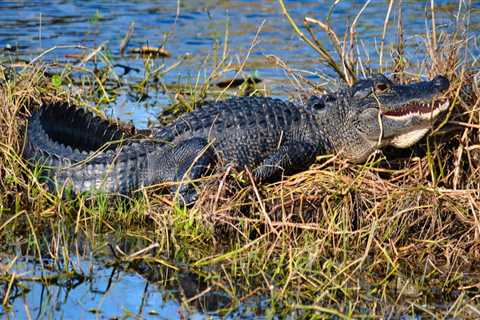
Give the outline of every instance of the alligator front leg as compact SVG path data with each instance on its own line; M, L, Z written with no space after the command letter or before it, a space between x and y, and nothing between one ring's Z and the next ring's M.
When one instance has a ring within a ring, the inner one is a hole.
M270 181L279 179L284 174L291 174L305 169L314 162L317 152L317 147L313 144L306 142L301 141L297 142L291 142L281 146L281 147L264 160L253 172L256 180L261 181Z

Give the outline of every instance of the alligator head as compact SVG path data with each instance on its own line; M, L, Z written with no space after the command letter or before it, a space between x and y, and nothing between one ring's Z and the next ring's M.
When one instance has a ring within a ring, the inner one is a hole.
M442 95L449 88L449 82L444 76L437 76L433 80L412 83L404 85L395 83L383 75L379 74L368 79L357 81L352 87L321 97L322 105L321 117L325 126L329 128L327 133L334 149L353 162L362 162L376 149L389 145L401 148L409 147L422 138L432 125L433 121L440 113L448 108L450 102Z

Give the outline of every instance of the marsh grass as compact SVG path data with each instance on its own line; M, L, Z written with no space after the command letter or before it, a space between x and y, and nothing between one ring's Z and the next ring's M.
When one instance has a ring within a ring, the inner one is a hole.
M128 198L114 198L98 195L67 199L47 192L39 179L39 168L30 166L21 159L26 119L34 106L54 100L67 100L80 105L101 104L116 98L115 82L143 95L150 85L162 87L176 102L167 110L170 117L189 110L212 93L212 84L230 67L226 46L216 57L212 73L205 78L192 79L190 87L171 87L161 82L161 73L173 70L176 66L159 66L147 58L144 78L137 84L125 84L115 75L108 56L96 51L107 67L94 72L83 66L64 66L60 73L61 86L48 74L49 66L37 63L14 70L0 68L0 133L0 239L2 255L0 285L4 294L2 301L6 311L17 295L28 290L28 282L54 283L64 279L90 280L96 276L81 268L79 260L92 254L128 270L136 271L162 288L175 288L172 298L179 299L186 313L196 308L225 315L234 315L239 306L246 305L267 316L334 317L345 319L354 317L397 318L403 315L421 315L445 318L472 318L480 316L480 124L479 75L470 69L478 66L477 57L471 57L466 34L459 26L456 34L444 34L435 29L433 1L427 33L421 42L426 59L415 65L405 56L401 18L397 22L398 43L389 45L384 42L391 14L387 12L379 57L381 69L404 81L416 79L420 75L446 74L451 80L450 109L421 143L405 151L386 150L371 157L366 164L355 165L331 155L322 156L309 170L268 185L256 186L248 172L234 172L228 168L202 180L199 200L189 209L179 206L172 195L163 194L160 187L149 187ZM321 59L348 82L371 71L367 67L370 57L364 56L355 35L356 18L345 35L337 35L329 24L307 16L306 23L313 23L328 33L339 58L334 58L320 48ZM34 257L44 272L40 277L14 273L15 262L24 257ZM310 45L321 46L310 25L308 34L301 35ZM222 98L227 90L217 90L212 98ZM257 297L268 303L247 304ZM193 290L184 284L189 281L197 284ZM246 63L246 59L240 63L239 75ZM292 83L302 83L299 74ZM67 88L73 86L79 90L75 93Z

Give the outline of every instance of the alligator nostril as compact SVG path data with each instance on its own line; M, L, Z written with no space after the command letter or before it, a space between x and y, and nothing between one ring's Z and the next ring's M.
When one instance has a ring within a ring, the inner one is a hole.
M440 91L444 91L448 89L449 87L449 81L446 77L439 75L440 76L436 76L432 81L434 86L440 90Z

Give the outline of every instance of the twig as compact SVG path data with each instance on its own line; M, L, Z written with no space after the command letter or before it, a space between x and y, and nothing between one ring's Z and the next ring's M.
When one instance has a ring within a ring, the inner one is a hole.
M356 77L352 67L344 54L344 52L342 49L341 43L337 35L333 29L332 29L328 23L323 23L322 21L309 17L305 17L304 19L307 29L315 43L320 44L319 40L316 38L307 24L312 23L317 25L326 32L330 39L336 51L349 75L352 80L355 80Z
M279 0L279 3L285 16L294 30L299 36L305 42L316 51L320 54L320 55L327 63L342 79L348 83L348 78L334 60L328 52L323 46L318 46L314 43L302 32L293 19L290 15L287 9L283 0Z
M278 236L278 232L274 226L273 226L271 218L269 216L266 211L265 205L261 197L257 187L255 183L255 180L252 174L249 170L245 170L252 184L254 192L261 209L262 214L264 217L266 221L269 226L269 230L270 230Z
M254 38L248 50L246 55L237 71L235 75L232 79L236 79L240 74L244 68L248 60L253 49L257 44L259 35L265 23L265 19L258 28ZM218 96L216 100L217 101L221 99L225 93L231 86L232 85L234 80L232 80L221 92Z
M431 17L432 29L432 43L433 51L435 52L437 48L437 37L436 32L435 13L435 7L434 0L431 0L430 3L432 18Z
M379 62L380 71L383 72L383 55L385 40L388 24L389 19L391 12L391 10L393 6L394 0L390 0L386 16L384 22L380 51L380 55Z
M42 58L46 55L58 49L87 49L87 47L78 45L63 45L61 46L54 46L44 51L39 55L30 61L29 64L33 64Z
M87 56L80 61L76 66L77 67L84 65L87 62L96 56L104 47L106 43L107 42L103 42L102 44L95 49Z
M132 35L134 31L135 23L133 22L132 21L129 25L127 32L121 42L119 47L120 55L123 56L126 48Z

